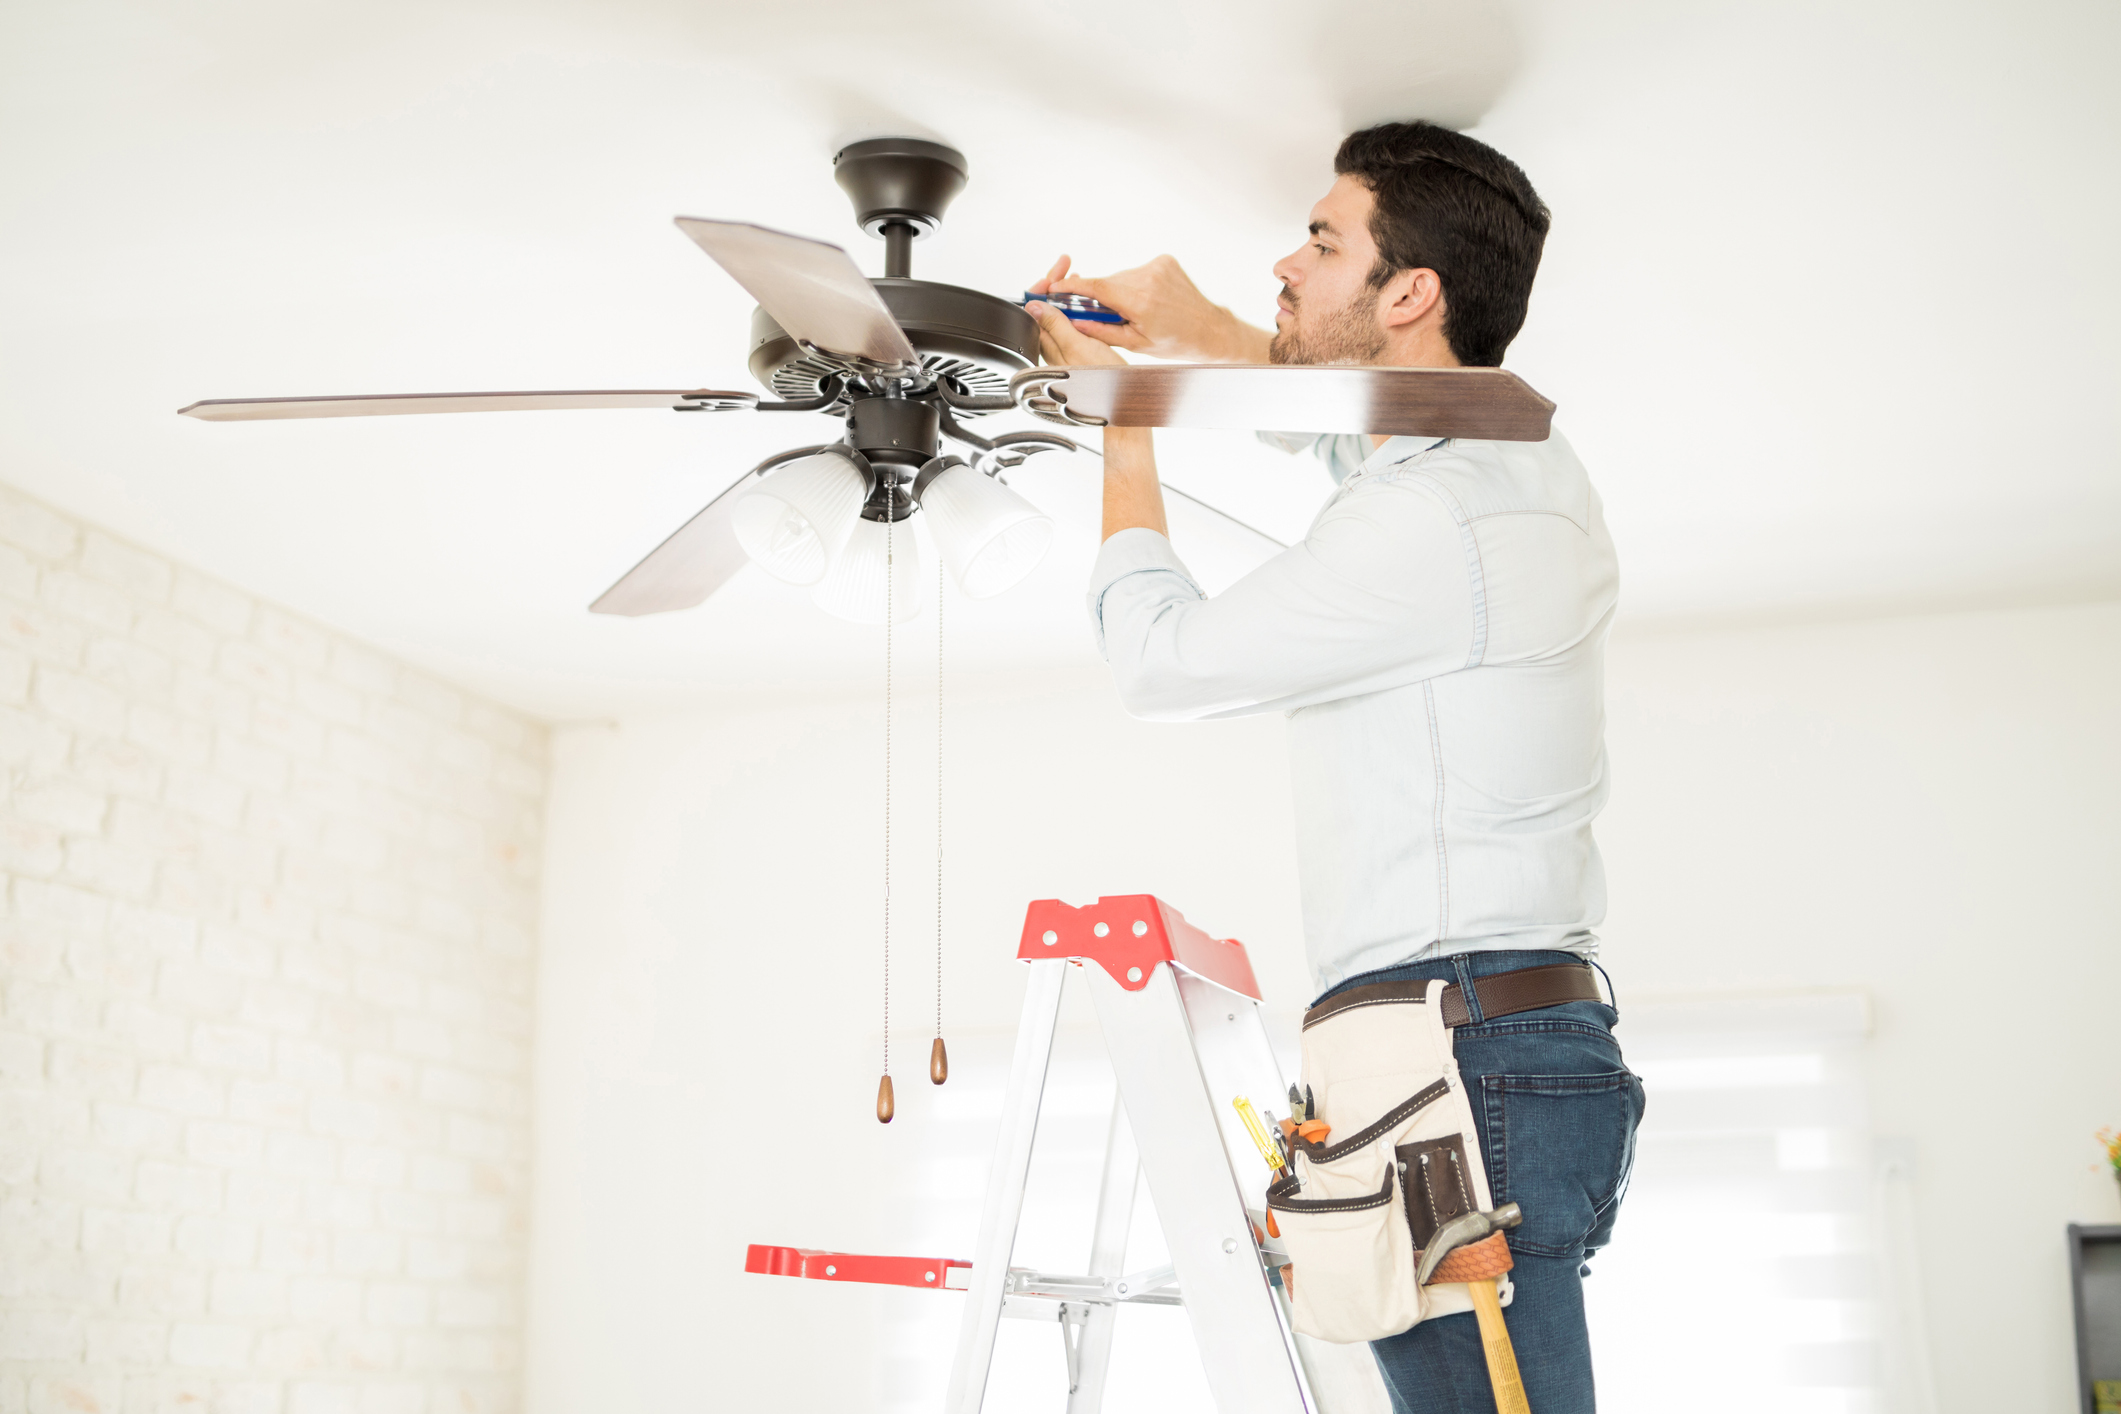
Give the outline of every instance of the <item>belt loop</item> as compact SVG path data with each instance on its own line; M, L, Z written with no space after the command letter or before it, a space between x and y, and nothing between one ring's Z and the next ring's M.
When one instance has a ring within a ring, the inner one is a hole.
M1469 1025L1479 1025L1484 1019L1480 999L1469 967L1468 954L1458 953L1449 959L1453 967L1462 999L1466 1007Z
M1614 987L1609 974L1603 966L1594 959L1586 959L1589 963L1605 981L1609 1007L1613 1010L1617 1019L1619 1012L1617 1001L1617 992Z

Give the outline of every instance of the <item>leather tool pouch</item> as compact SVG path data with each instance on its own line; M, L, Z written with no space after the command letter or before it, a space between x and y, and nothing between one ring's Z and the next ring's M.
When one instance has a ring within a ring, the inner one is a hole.
M1402 1332L1428 1317L1472 1309L1465 1285L1415 1286L1419 1250L1441 1224L1463 1213L1493 1207L1471 1112L1441 1013L1443 980L1375 984L1344 993L1307 1012L1302 1045L1303 1076L1330 1130L1324 1143L1292 1142L1292 1171L1269 1188L1267 1202L1291 1259L1290 1292L1295 1330L1316 1338L1343 1343L1374 1340Z

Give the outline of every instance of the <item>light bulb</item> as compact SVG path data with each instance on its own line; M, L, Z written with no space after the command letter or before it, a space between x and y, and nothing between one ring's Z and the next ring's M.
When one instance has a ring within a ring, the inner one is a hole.
M813 602L829 613L855 622L877 624L884 622L887 551L887 527L883 522L862 518L831 560L829 568L812 593ZM920 613L925 579L916 537L909 521L901 518L888 529L892 618L902 623Z
M849 458L831 451L797 460L769 474L758 488L739 499L730 518L736 538L749 556L775 577L796 585L815 585L825 578L830 561L856 523L867 492L867 481Z
M987 598L1007 590L1029 575L1049 548L1054 530L1051 520L1015 492L971 466L960 464L941 471L921 493L921 507L930 516L929 529L950 572L968 598Z

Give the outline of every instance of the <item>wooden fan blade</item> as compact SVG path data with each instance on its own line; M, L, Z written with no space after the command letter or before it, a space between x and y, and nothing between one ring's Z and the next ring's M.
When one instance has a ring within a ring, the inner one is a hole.
M734 535L732 515L736 503L768 469L826 450L822 444L779 453L747 472L648 554L589 606L592 613L633 617L694 607L713 594L750 561Z
M661 408L691 410L734 410L757 405L757 394L711 390L615 390L336 396L286 398L201 400L179 410L180 414L211 421L230 421L419 414L615 408Z
M679 216L676 225L730 274L790 336L827 352L888 366L918 364L918 355L872 285L840 246L749 224Z
M1015 375L1011 391L1065 374L1065 381L1051 381L1046 394L1065 404L1067 415L1100 419L1112 426L1426 435L1488 440L1540 441L1548 438L1554 405L1510 372L1495 368L1425 368L1276 365L1147 365L1035 368Z

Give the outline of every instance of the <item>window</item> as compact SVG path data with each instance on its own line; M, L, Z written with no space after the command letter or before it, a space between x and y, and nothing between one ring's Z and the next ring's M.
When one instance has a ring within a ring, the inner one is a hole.
M1869 1123L1863 1069L1869 1010L1860 993L1623 1004L1620 1043L1649 1095L1635 1168L1611 1248L1593 1259L1585 1287L1601 1403L1645 1414L1703 1408L1783 1414L1855 1414L1880 1409L1881 1295L1891 1286L1881 1262L1880 1171Z

